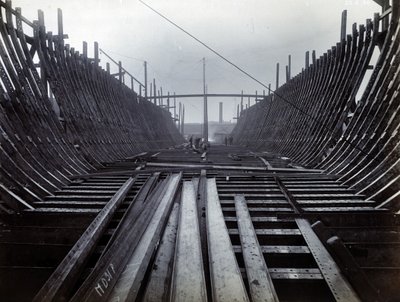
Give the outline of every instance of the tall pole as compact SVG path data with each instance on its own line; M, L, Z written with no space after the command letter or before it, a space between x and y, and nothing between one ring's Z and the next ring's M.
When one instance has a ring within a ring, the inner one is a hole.
M223 123L223 102L219 102L219 123Z
M176 99L175 95L176 95L174 91L174 117L176 120Z
M154 104L157 104L157 92L155 80L153 77L153 92L154 100L153 98Z
M180 133L182 134L181 129L181 125L182 109L182 105L180 101L179 104L179 110L178 115L179 113L178 120L178 128Z
M203 58L203 84L204 102L204 119L203 136L205 141L208 142L208 112L207 103L207 99L206 92L207 94L206 87L205 68L205 58Z
M170 94L168 90L167 106L168 113L170 113Z
M148 95L147 94L147 84L148 86L147 79L147 61L144 61L144 87L145 100L147 100Z
M182 108L182 116L181 127L181 131L182 135L186 134L184 133L185 119L185 107L183 103Z

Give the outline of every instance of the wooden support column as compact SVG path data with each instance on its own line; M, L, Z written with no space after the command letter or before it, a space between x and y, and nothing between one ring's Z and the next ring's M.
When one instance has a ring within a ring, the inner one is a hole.
M156 99L157 95L157 92L156 87L155 78L153 78L153 98L154 96L153 103L156 104L157 104L157 97Z
M181 102L179 102L179 106L178 119L178 129L181 134L182 134L181 129L181 124L182 110L182 106Z
M347 10L343 10L341 17L341 28L340 41L344 41L346 38L346 34L347 18Z
M176 95L174 91L174 119L176 119Z
M276 89L280 88L279 87L279 63L277 63L276 66Z
M243 112L243 89L241 92L241 98L240 109L240 113ZM239 119L239 115L238 113L238 117Z
M181 131L182 135L186 134L184 133L185 119L185 106L183 103L182 108L182 118L181 127Z
M206 80L205 75L206 77L205 64L205 58L203 58L203 91L204 95L203 114L203 137L206 142L208 142L208 106L207 93Z
M316 63L316 53L314 49L312 52L312 64L315 65Z
M106 70L109 75L110 73L110 65L107 61L106 66Z
M219 102L219 123L223 123L223 102Z
M123 81L123 77L122 79L123 75L122 66L122 62L120 61L118 61L118 69L119 81L121 85Z
M82 46L82 54L84 59L87 59L88 55L88 50L87 52L88 48L87 43L86 41L83 41Z
M132 76L130 77L131 81L131 89L134 90L134 80Z
M147 100L147 95L148 93L147 88L148 84L147 79L147 63L148 62L144 61L144 88L145 100Z
M308 68L309 66L309 51L306 51L305 56L305 68Z
M291 78L291 55L288 55L288 77L290 81Z
M100 63L99 56L99 49L98 42L94 42L94 62L95 66L99 66L99 61Z
M167 109L169 113L170 111L170 94L168 90L167 106Z
M59 7L57 10L57 14L58 32L58 42L63 45L64 44L64 40L63 23L63 16L62 11Z
M150 87L149 91L150 93L150 97L151 97L155 96L153 94L153 90L152 83L150 83Z
M39 32L39 36L44 35L45 35L45 27L44 14L42 10L38 10L38 18ZM48 95L48 90L47 77L44 66L44 62L39 61L40 67L40 76L47 95Z
M271 95L271 84L269 84L268 87L268 95Z
M236 118L238 121L240 114L239 107L239 103L237 106L237 114Z
M286 82L288 82L290 77L289 74L289 68L286 64L285 69L286 67Z

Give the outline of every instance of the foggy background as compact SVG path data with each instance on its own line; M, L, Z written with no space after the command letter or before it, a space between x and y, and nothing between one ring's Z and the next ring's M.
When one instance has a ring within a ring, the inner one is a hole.
M275 89L276 62L280 62L280 85L286 81L285 67L288 63L288 54L292 56L292 77L299 73L305 64L305 52L309 51L316 50L317 58L340 40L340 23L342 10L347 9L347 33L351 32L352 23L364 24L367 18L373 18L374 12L380 12L380 6L371 0L193 0L143 0L148 4L267 85L271 82L271 88ZM78 51L82 52L82 41L88 42L88 55L93 58L93 42L97 41L100 47L117 61L121 60L123 67L144 83L143 60L148 61L148 82L156 78L157 90L161 86L165 95L168 91L175 94L203 93L202 58L206 57L206 79L209 93L253 93L257 90L259 95L263 93L263 87L244 75L194 40L136 0L14 0L13 7L22 7L22 14L30 20L37 20L37 9L44 10L46 30L57 34L57 7L63 10L64 32L70 36L66 41ZM224 101L224 121L233 121L240 98L223 99L209 98L209 121L218 121L218 101ZM194 99L177 99L185 104L185 122L202 122L202 98ZM100 54L101 64L105 69L105 63L109 61L104 54ZM117 66L111 63L111 72L117 72ZM130 79L125 82L130 86Z

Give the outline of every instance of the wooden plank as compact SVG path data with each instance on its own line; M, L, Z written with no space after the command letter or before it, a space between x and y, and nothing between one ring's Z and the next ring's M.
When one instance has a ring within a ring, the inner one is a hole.
M181 206L179 220L179 224L176 244L174 270L171 291L171 301L207 301L207 296L203 266L199 228L195 191L192 182L183 182L183 188L181 198Z
M173 262L174 256L176 237L178 225L179 211L179 204L175 202L164 233L158 249L147 287L144 296L143 301L150 302L167 301L169 297L169 291L171 280Z
M150 163L146 163L146 166L153 167L173 167L178 168L176 167L189 168L207 169L226 170L235 170L258 171L281 172L294 172L317 173L321 173L323 170L313 169L307 169L301 170L303 169L285 168L277 168L267 169L267 167L247 166L239 166L217 165L191 164L171 163L164 163L160 162L158 163L152 162L148 162Z
M156 188L153 195L144 202L142 207L137 208L133 207L130 216L124 215L124 221L133 221L130 226L122 229L110 247L105 253L71 300L76 302L85 301L105 301L111 292L119 276L123 271L133 250L138 244L149 223L149 222L155 211L157 205L163 198L173 199L177 191L182 175L176 174L168 177Z
M210 272L213 301L227 301L249 301L242 277L237 263L225 223L224 218L219 201L215 178L207 180L207 213L206 217L207 221L207 235L209 250Z
M126 266L119 278L108 299L112 301L134 301L138 294L140 287L154 250L159 241L173 202L173 198L167 192L160 201L156 211L150 221L149 224L141 238L139 243L130 257Z
M116 210L123 200L135 181L135 178L130 177L124 184L115 194L106 205L99 213L74 246L40 290L35 297L34 301L49 301L61 296L70 291L83 268L84 261L94 249L98 241L103 233Z
M238 221L238 225L243 256L245 264L249 287L250 287L250 295L253 302L268 301L279 301L270 275L262 253L246 203L246 201L243 195L235 195L235 202L236 214Z
M320 270L336 301L361 301L342 273L339 268L318 237L312 229L309 222L305 219L297 218L296 222Z
M271 170L273 168L271 164L264 158L261 156L257 156L257 158L259 158L267 168L269 170Z

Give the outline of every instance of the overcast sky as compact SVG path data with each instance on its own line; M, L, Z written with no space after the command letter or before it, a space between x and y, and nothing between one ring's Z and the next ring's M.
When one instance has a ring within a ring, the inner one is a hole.
M148 4L244 69L265 84L271 83L275 89L275 68L277 62L281 64L280 83L284 82L285 76L284 69L290 53L292 57L292 75L299 73L304 66L304 57L307 50L316 50L318 57L339 40L341 12L346 8L348 12L347 28L349 33L352 23L365 23L366 18L372 18L374 12L380 12L380 7L371 0L183 0L143 0ZM162 86L164 94L168 91L181 94L202 92L202 58L206 57L206 74L209 93L239 93L243 89L245 93L262 93L263 87L245 76L194 40L167 22L136 0L13 0L13 6L22 8L22 14L31 20L37 19L37 9L42 9L45 14L46 30L56 32L57 8L63 9L64 30L69 36L67 42L81 52L83 40L89 42L89 56L93 56L93 42L98 41L101 48L117 60L121 60L124 67L139 79L143 80L143 60L148 62L148 80L155 78L158 87ZM198 99L180 100L185 103L186 113L186 121L198 122L202 120L202 100ZM241 98L224 99L224 120L229 121L235 116L236 106ZM209 99L209 120L218 120L218 99ZM101 54L101 63L105 65L107 58Z

